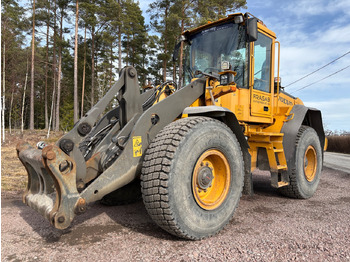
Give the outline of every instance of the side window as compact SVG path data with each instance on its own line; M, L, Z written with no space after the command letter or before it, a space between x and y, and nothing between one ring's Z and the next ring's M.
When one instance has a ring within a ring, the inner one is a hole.
M271 54L272 39L266 36L259 32L258 36L258 40L254 44L254 89L266 92L270 92L270 86Z

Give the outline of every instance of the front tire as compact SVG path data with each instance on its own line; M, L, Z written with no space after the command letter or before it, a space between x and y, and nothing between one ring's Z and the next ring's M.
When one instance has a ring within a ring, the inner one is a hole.
M290 181L290 185L280 188L279 190L283 195L294 198L306 199L313 196L319 184L323 161L322 156L322 149L319 138L316 132L313 128L306 126L301 126L297 136L296 143L295 162L291 168L291 171L289 175Z
M141 189L145 206L152 219L162 228L172 234L183 238L197 240L216 234L230 221L237 206L242 192L244 175L243 166L243 160L240 146L235 136L229 128L219 121L204 117L189 117L172 123L165 127L152 142L146 152L141 175Z

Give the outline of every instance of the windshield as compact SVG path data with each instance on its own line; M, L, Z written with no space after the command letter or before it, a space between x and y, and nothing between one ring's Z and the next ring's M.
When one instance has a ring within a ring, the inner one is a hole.
M194 73L197 70L208 73L216 73L221 72L221 61L229 61L232 70L237 72L235 80L238 87L247 87L248 65L247 60L247 46L245 28L237 24L232 23L228 23L204 30L190 37L188 44L185 48L184 65L184 86L190 83L192 78L197 77Z

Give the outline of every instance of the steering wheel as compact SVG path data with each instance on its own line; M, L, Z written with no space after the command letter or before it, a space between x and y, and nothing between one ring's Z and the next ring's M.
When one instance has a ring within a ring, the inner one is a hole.
M220 70L214 67L209 67L203 70L205 71L202 72L208 72L206 73L213 72L208 70L214 70L219 73L220 71Z

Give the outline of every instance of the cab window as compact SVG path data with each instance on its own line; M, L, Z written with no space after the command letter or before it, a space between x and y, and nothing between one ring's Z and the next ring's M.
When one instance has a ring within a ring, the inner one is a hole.
M237 74L234 79L238 87L248 87L248 53L246 37L246 31L244 26L230 22L225 24L214 26L199 32L189 37L189 40L185 44L183 69L184 75L184 85L189 84L192 78L200 76L194 74L198 70L205 73L218 74L221 70L221 64L223 61L230 62L231 70L236 71Z
M254 44L254 89L266 92L270 92L270 84L271 78L270 80L271 60L271 55L272 39L259 32L258 36L258 40Z

